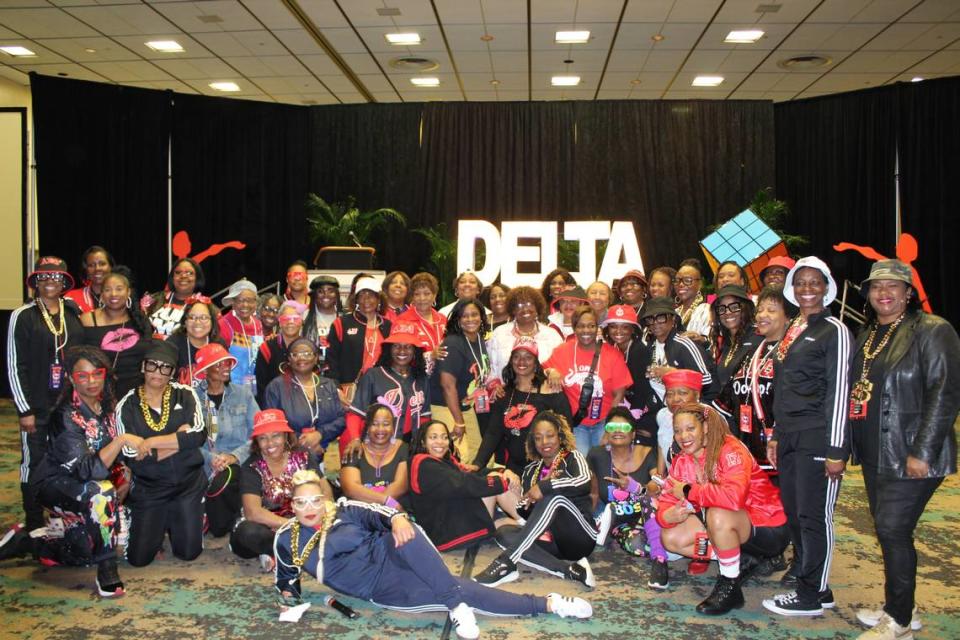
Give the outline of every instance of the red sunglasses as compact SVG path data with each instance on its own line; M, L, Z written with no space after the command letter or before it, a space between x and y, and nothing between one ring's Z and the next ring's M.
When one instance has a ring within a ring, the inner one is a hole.
M107 370L103 367L90 371L78 371L73 373L71 377L74 382L78 384L87 384L94 381L101 381L105 379Z

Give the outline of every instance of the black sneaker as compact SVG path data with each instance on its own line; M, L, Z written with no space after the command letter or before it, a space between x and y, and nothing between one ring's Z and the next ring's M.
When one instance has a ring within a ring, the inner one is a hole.
M772 557L763 558L753 574L761 577L767 577L776 572L785 570L788 566L784 556L782 553Z
M799 568L795 560L792 560L789 565L786 571L780 580L780 584L785 587L795 588L798 584L797 573Z
M823 614L823 608L818 600L807 602L800 599L796 591L778 595L771 599L765 599L762 604L768 610L781 615L788 616L817 616Z
M519 576L517 565L508 559L502 559L498 557L492 561L489 566L474 577L474 581L489 587L494 587L517 580Z
M704 601L697 605L696 610L700 613L706 615L722 615L728 613L731 609L744 607L744 599L738 578L729 578L722 575L718 577L712 592Z
M115 558L112 558L102 561L98 564L96 584L99 595L106 598L118 597L124 595L124 586L119 576L117 566L117 562Z
M0 561L29 555L33 549L33 545L28 530L21 524L16 524L0 538Z
M583 558L574 563L569 565L564 574L565 579L577 581L592 589L596 586L596 581L591 567L587 558Z
M835 602L832 590L828 588L824 591L819 593L818 598L820 605L825 609L831 609L835 607Z
M666 560L656 559L652 559L650 563L650 570L648 582L648 586L655 589L666 590L669 586L669 570Z

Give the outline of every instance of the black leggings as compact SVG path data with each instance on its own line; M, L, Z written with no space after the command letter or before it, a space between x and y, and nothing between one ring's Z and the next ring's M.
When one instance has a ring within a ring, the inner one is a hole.
M785 524L776 527L751 526L751 534L747 541L741 545L741 551L752 556L763 559L777 556L785 550L790 540L790 528Z
M126 557L130 564L137 567L149 565L154 559L162 547L164 536L168 531L173 555L179 559L189 561L198 557L202 551L203 532L204 492L202 488L172 498L168 501L146 507L134 504L131 509L131 522Z
M217 538L230 533L240 516L242 502L239 489L239 480L241 471L239 465L232 465L212 478L206 495L205 508L210 534Z
M28 531L44 526L44 519L43 508L38 499L36 486L30 481L34 471L49 448L49 426L47 422L37 419L35 423L35 429L33 433L20 432L21 442L21 454L20 477L22 500L23 507L25 514L25 524Z
M505 526L497 530L496 539L498 544L506 550L500 555L515 563L521 562L530 566L562 577L572 561L577 561L590 555L595 547L597 531L568 497L560 495L552 495L536 503L523 527ZM553 540L548 542L538 539L548 530Z
M261 555L273 555L275 531L266 525L245 520L241 520L232 531L230 538L230 549L238 556L246 559L255 558Z

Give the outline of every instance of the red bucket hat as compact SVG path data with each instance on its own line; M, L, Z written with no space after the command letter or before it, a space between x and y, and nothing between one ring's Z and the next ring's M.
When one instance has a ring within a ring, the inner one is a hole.
M279 409L265 409L256 413L254 417L254 428L251 435L251 439L255 439L262 435L273 433L295 433L290 427L283 411Z
M681 387L689 388L699 392L702 390L703 382L703 375L699 372L690 370L679 369L670 372L662 376L662 381L666 389Z
M237 359L233 356L219 343L209 343L198 350L195 357L197 367L194 371L194 377L199 380L203 380L206 376L206 370L215 365L225 360L231 360L231 368L237 364Z

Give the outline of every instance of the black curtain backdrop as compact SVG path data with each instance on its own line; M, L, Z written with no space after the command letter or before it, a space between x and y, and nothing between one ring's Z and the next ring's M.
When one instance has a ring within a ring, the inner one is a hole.
M79 257L86 247L99 243L112 251L119 262L132 267L141 287L152 287L165 276L167 259L167 151L171 112L171 93L31 74L35 149L40 254L54 254L64 258L80 283L83 275ZM156 273L160 264L164 273Z
M958 249L957 190L960 185L960 82L956 78L916 83L900 93L900 144L899 149L903 230L917 237L920 258L915 263L935 312L950 319L957 325L960 321L960 301L952 287L960 271L960 253Z
M646 269L701 254L697 244L710 225L724 221L746 207L758 189L773 185L794 211L789 230L811 237L809 252L824 256L840 276L859 281L868 270L869 260L831 250L841 240L872 246L891 256L894 249L894 155L899 139L905 229L920 239L920 269L935 308L954 320L960 315L944 293L949 274L956 273L956 252L949 252L948 185L957 184L959 79L937 80L777 105L747 101L679 101L512 103L452 103L303 107L192 96L33 76L41 251L64 254L74 267L83 247L99 242L136 269L151 289L165 277L166 144L172 136L174 229L190 232L194 254L214 243L237 239L248 243L246 252L227 251L205 262L210 292L243 275L263 285L281 277L292 258L311 259L315 249L306 238L304 199L311 190L332 202L354 195L362 208L393 207L408 215L412 228L446 222L452 237L457 219L626 219L635 221ZM427 264L425 241L409 231L382 235L377 241L380 268L414 271Z
M311 146L309 110L295 106L176 94L173 107L172 142L174 231L187 230L192 243L191 257L213 245L237 239L247 245L244 251L229 249L202 262L210 293L228 285L243 276L261 287L285 278L286 268L295 258L312 258L311 247L304 234L303 209L310 174Z
M948 78L890 86L775 105L777 195L791 206L791 229L810 238L811 245L801 253L818 255L828 262L838 278L858 283L869 274L870 260L853 251L837 252L832 247L841 241L869 247L888 257L896 256L896 158L899 151L901 230L918 238L919 256L916 266L935 312L956 323L960 320L960 303L949 289L960 265L955 246L955 190L960 181L960 78ZM853 292L851 304L866 303Z

